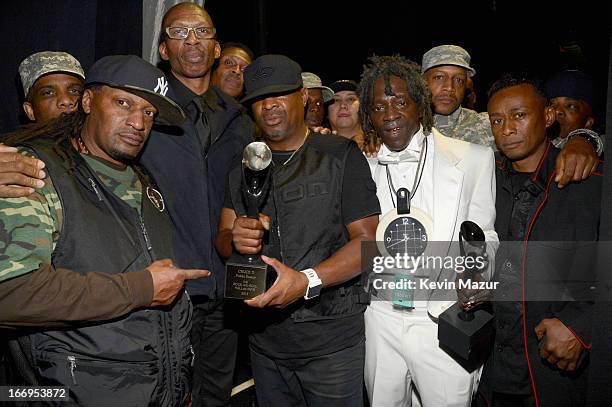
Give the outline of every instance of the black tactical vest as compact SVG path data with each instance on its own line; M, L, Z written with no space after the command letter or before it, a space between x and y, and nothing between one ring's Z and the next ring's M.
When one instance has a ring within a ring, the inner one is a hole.
M266 213L275 213L279 228L281 259L283 263L299 271L315 266L332 255L347 243L349 239L348 232L343 222L341 202L344 171L351 141L346 139L312 134L286 165L274 165L271 179L273 184L268 199L261 212ZM361 277L358 276L342 284L322 289L320 297L307 301L301 300L301 305L291 316L296 321L309 321L325 319L335 319L362 312L370 300L361 283ZM232 203L238 216L246 215L246 207L243 200L241 188L242 171L239 165L230 172L230 190ZM265 243L262 254L268 254Z
M124 317L104 323L94 323L76 328L41 332L29 336L34 367L41 385L69 386L71 399L79 405L109 406L114 404L141 406L178 406L189 391L189 379L192 354L189 338L191 307L188 297L184 294L170 307L137 310ZM152 191L155 186L141 168L135 168L142 184L141 217L138 212L107 189L80 155L67 141L57 148L52 141L40 139L23 145L33 150L44 163L61 200L64 217L59 239L52 256L52 265L56 268L66 268L82 274L95 271L113 274L142 270L155 260L171 257L170 225L166 210L162 199Z

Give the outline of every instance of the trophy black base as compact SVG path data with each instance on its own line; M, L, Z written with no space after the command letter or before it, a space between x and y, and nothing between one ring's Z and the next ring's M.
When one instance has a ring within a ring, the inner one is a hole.
M466 316L456 302L455 304L440 315L438 321L438 334L439 346L468 371L473 371L485 362L493 343L494 336L493 315L485 309L479 308L469 313L474 317L470 319L463 318Z
M224 297L228 298L245 300L246 299L251 299L265 292L269 284L268 266L261 260L260 256L254 256L250 257L244 256L233 256L226 262L226 276Z

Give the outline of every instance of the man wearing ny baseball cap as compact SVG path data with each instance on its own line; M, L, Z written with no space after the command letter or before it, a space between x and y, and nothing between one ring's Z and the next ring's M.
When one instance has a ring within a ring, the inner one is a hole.
M166 78L160 70L137 56L117 55L101 58L89 69L79 110L45 124L11 135L8 143L45 161L45 186L28 197L0 199L0 224L7 239L0 262L1 324L12 326L38 326L43 328L19 339L16 354L26 364L23 368L29 384L63 386L70 389L65 397L76 405L145 405L168 406L182 405L189 396L192 352L189 340L191 306L183 291L184 280L208 276L206 270L185 270L173 267L170 222L164 197L152 178L135 161L148 139L153 123L178 124L184 117L183 111L165 95L167 88Z
M364 326L363 312L369 299L360 282L361 240L373 240L380 210L367 162L354 142L338 136L310 132L304 121L304 110L307 100L299 64L283 55L263 55L245 69L245 96L241 103L250 106L255 120L263 132L263 138L272 151L272 188L262 204L259 220L247 218L241 187L242 169L239 165L229 173L226 200L221 215L216 247L222 257L227 258L235 252L241 254L263 254L262 258L277 274L276 282L264 293L246 302L249 307L251 361L259 404L263 406L363 406Z
M27 117L34 122L44 122L58 116L63 113L70 113L77 109L83 90L84 72L78 60L66 52L45 51L32 54L23 60L19 66L19 72L23 88L25 99L22 106Z

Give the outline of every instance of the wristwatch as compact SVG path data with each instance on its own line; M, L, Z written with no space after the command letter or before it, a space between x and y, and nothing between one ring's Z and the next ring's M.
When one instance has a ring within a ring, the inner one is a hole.
M579 128L581 129L576 129L570 132L567 137L567 141L575 137L582 137L591 143L598 156L603 152L603 142L600 136L596 132L589 129Z
M304 273L308 279L308 286L305 294L304 299L308 300L319 296L321 291L322 286L322 282L318 276L315 270L311 268L300 271Z

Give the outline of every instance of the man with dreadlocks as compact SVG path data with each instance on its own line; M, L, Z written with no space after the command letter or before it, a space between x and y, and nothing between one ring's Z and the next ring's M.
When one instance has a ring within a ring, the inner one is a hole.
M377 195L380 202L382 217L379 228L387 224L385 215L396 213L400 188L407 188L411 215L420 220L430 243L437 242L435 255L455 255L459 229L462 222L468 220L475 222L484 230L487 241L498 241L494 230L495 210L494 157L490 148L445 137L433 127L430 94L417 64L399 56L373 56L363 71L359 88L361 117L368 137L381 137L383 144L377 157L369 160L373 178L377 185ZM439 315L457 300L456 291L424 290L421 298L416 293L413 300L397 301L397 290L376 290L365 314L366 328L366 347L365 380L371 405L378 406L407 405L412 397L419 398L423 406L469 406L477 384L478 369L470 374L438 346L436 321ZM436 269L423 274L421 269L414 274L415 280L428 278L432 281L455 281L455 271L451 269ZM486 250L493 254L493 244ZM462 305L467 308L472 305L466 301Z
M91 67L79 110L29 130L12 135L8 142L44 160L48 174L43 189L29 197L0 199L0 230L3 234L0 261L1 319L4 326L47 326L19 339L17 348L32 366L24 370L31 385L70 386L69 399L79 405L109 405L117 400L123 405L148 405L171 406L182 404L188 396L191 355L189 340L191 306L182 289L185 280L209 275L205 270L181 270L173 267L169 220L163 197L145 171L133 162L147 141L154 121L170 124L179 123L184 117L182 110L164 95L166 79L161 71L137 56L109 56L99 60Z

